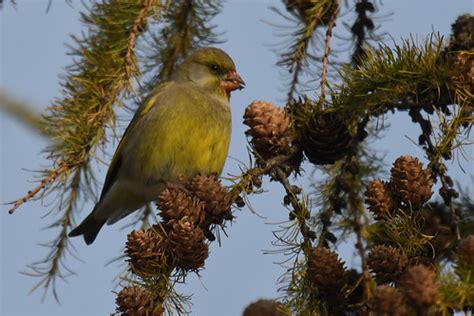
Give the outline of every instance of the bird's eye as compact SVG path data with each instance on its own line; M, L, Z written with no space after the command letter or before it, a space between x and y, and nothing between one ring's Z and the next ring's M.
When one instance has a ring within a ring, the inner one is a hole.
M220 68L219 67L217 64L212 64L211 67L212 71L217 72L218 72Z

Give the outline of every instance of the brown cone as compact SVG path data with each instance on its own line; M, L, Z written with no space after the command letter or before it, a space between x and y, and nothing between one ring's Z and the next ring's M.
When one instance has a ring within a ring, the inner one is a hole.
M254 101L245 109L244 120L244 124L248 125L251 128L245 132L246 136L252 136L251 143L255 151L259 155L265 160L283 153L285 152L291 143L292 138L290 128L290 121L288 116L284 110L277 107L273 103L262 101Z
M369 267L374 274L378 283L386 283L390 282L397 281L403 272L407 265L407 259L400 250L389 246L382 245L378 245L373 248L369 254L367 259L367 263Z
M128 261L133 272L138 275L147 275L160 273L167 263L166 245L166 241L163 235L164 233L160 226L153 226L155 227L144 230L132 231L127 237L126 249L125 252L128 258Z
M459 243L457 247L457 252L458 258L460 263L473 270L474 272L474 235L470 235L467 237L462 239Z
M319 295L327 300L330 300L334 303L341 300L343 297L342 288L347 284L347 277L343 262L338 258L337 254L325 248L317 247L319 248L314 248L308 257L307 267L307 271L309 279L315 287L317 287Z
M244 311L242 316L286 316L291 315L283 311L283 306L279 303L273 300L261 299L252 303L246 307Z
M456 53L455 60L455 64L460 68L461 72L460 76L452 79L462 86L465 86L469 90L471 94L474 94L474 51L472 48L471 51L461 51Z
M298 133L298 139L306 156L310 162L318 165L325 164L332 164L336 161L344 157L348 152L351 139L351 136L347 127L336 115L334 112L324 111L316 111Z
M438 292L438 286L435 272L425 266L420 264L409 268L407 270L402 277L400 281L400 288L410 304L419 310L425 310L435 304Z
M202 230L194 225L186 215L185 217L177 221L174 220L170 222L169 243L172 256L175 261L177 267L186 270L196 270L203 267L208 255L208 246L205 242L205 237Z
M402 316L409 315L409 310L404 298L402 294L398 289L385 285L381 285L376 287L373 300L373 307L374 315L381 316Z
M167 188L158 195L157 205L160 210L160 214L165 223L171 220L178 220L186 216L196 225L198 226L203 224L205 219L204 204L197 197L191 196L182 190L171 188Z
M451 213L444 203L434 202L426 203L421 210L420 214L421 222L423 223L422 232L424 235L431 236L428 252L433 259L445 256L451 256L453 247L457 239L450 223L451 219ZM432 252L436 258L433 258Z
M220 181L216 175L197 175L190 181L190 190L202 201L203 201L207 224L222 224L224 220L232 220L231 206L232 202L231 196L225 187L220 182Z
M389 183L376 179L371 181L369 185L365 194L366 198L365 201L369 206L369 210L373 215L376 220L381 220L387 217L387 215L391 215L394 214L397 208L397 202L392 195Z
M116 311L125 316L158 316L163 315L164 311L161 305L158 305L154 303L152 296L150 292L138 286L134 285L135 286L125 287L117 294L116 301L117 306Z
M416 208L418 208L424 203L429 200L432 194L431 187L432 189L433 182L431 174L429 170L423 168L422 163L416 158L406 155L408 156L401 156L395 161L391 170L391 188L394 196L404 203L409 204Z

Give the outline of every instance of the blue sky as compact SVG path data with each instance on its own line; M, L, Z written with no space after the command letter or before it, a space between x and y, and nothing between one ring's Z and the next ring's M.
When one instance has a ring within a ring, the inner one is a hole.
M118 264L105 264L120 254L128 230L120 230L127 222L105 227L93 245L88 247L79 239L74 240L73 244L82 262L68 255L66 263L76 274L67 278L67 283L60 280L57 285L61 305L57 304L50 294L42 303L42 290L27 294L37 280L19 273L27 270L27 265L43 258L48 250L37 245L54 237L56 230L44 230L51 218L42 218L50 208L37 202L26 203L14 216L7 215L6 206L0 214L1 264L0 297L1 315L106 315L114 311L113 280L121 270ZM277 185L265 183L268 192L250 199L260 217L245 209L236 213L236 221L228 230L229 238L223 237L222 246L212 243L210 256L200 279L192 274L180 289L186 294L193 294L192 315L205 316L238 316L248 303L262 297L278 297L276 280L284 270L275 264L281 257L263 254L262 250L272 248L274 224L287 219L287 212L281 204L282 190ZM37 0L18 1L16 9L7 4L0 13L0 88L13 96L32 104L40 111L61 95L58 77L71 62L65 43L71 43L69 34L79 34L84 30L78 19L78 11L83 7L77 0L72 8L61 1L53 1L50 12L46 13L47 1ZM246 89L235 93L231 100L233 115L233 137L229 155L236 159L228 159L224 173L238 173L238 160L247 161L246 142L242 117L245 108L252 100L263 99L283 105L286 92L282 77L282 69L275 67L277 57L272 51L272 44L280 42L270 24L283 21L268 8L272 5L282 6L280 1L236 1L228 0L221 15L214 21L226 42L219 46L231 55L247 85ZM32 187L33 174L28 170L36 170L49 166L41 152L48 142L0 111L0 202L7 202L22 195ZM395 41L413 34L421 38L433 31L446 35L450 33L450 25L459 14L473 12L472 1L416 1L384 0L380 14L393 13L383 24L382 30L390 34ZM384 140L372 144L376 149L386 153L385 163L387 167L398 155L409 154L422 158L424 154L408 138L417 139L418 128L413 126L405 114L387 118L392 128L384 134ZM469 175L463 174L455 161L452 166L454 177L464 184L472 184L468 162L461 162ZM342 246L344 257L349 265L358 265L358 259L353 257L352 244L349 242ZM82 208L79 218L83 219L93 206L89 200ZM98 168L97 179L102 181L107 167L101 164ZM298 180L307 185L311 167L305 164L306 177ZM474 155L472 146L466 150L472 159ZM340 25L335 32L344 32Z

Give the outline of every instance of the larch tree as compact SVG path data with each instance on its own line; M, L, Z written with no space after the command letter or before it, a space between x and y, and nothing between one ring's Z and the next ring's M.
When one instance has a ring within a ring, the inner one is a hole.
M156 205L149 204L133 216L139 228L130 232L124 244L124 255L120 257L127 265L116 300L115 313L123 315L179 315L189 313L190 298L175 290L175 284L186 281L186 275L204 270L210 243L233 236L221 236L229 222L239 225L233 214L251 203L253 194L264 194L264 179L280 183L284 191L281 201L288 211L287 221L275 234L274 250L288 257L279 282L280 298L273 300L259 300L245 308L244 315L448 315L457 311L472 312L474 304L474 203L450 175L450 160L461 159L472 166L471 158L462 156L463 148L468 145L473 121L474 69L474 17L466 13L453 22L449 40L432 33L424 42L410 38L394 43L378 32L376 15L384 4L366 0L347 2L336 0L285 0L273 9L291 26L284 36L285 44L276 49L279 59L277 66L287 72L287 101L280 106L264 101L254 101L246 108L243 122L248 128L249 160L239 174L220 179L213 175L198 174L181 188L172 186L156 194ZM221 43L223 35L216 32L214 22L225 1L187 0L95 0L80 17L89 32L75 38L71 53L75 57L62 80L62 93L41 117L36 117L23 105L1 93L2 108L53 141L46 151L50 164L37 185L10 205L12 214L27 201L48 195L56 202L46 219L57 232L44 261L31 266L31 273L42 278L38 285L55 293L55 281L65 275L64 257L71 245L67 234L75 224L79 200L94 190L92 165L101 159L110 134L105 131L116 126L117 110L134 102L160 82L168 80L178 64L194 49ZM396 161L385 161L370 145L372 139L382 137L384 116L404 110L421 132L417 142L425 157L414 157L399 151ZM345 25L352 52L348 58L333 52L336 39L334 28L337 23ZM357 266L348 266L338 253L339 244L352 238L358 258ZM301 169L303 161L324 176L309 187L297 186L295 181L312 173ZM392 165L389 177L380 177L384 162Z

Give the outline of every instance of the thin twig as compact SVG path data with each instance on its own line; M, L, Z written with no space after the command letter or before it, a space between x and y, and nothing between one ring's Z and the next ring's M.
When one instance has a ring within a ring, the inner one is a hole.
M335 0L332 12L328 22L326 33L324 55L322 61L322 70L321 81L320 86L321 84L320 104L322 105L325 99L325 89L327 77L327 69L328 59L330 51L330 45L332 34L332 30L334 26L337 15L339 11L339 1Z
M265 161L264 165L252 168L248 170L242 174L242 180L234 185L230 193L234 197L241 193L249 184L249 178L245 175L250 175L254 177L257 177L262 175L267 174L276 167L280 166L286 162L290 161L295 155L299 153L300 150L298 146L292 145L286 154L279 155Z
M297 60L296 63L295 63L292 71L293 71L292 81L291 82L289 91L287 95L287 102L290 102L293 98L293 96L296 90L297 85L299 81L299 75L302 69L302 62L301 60Z
M302 211L303 209L301 204L296 196L295 188L290 184L286 175L281 168L275 167L275 173L276 179L282 184L285 190L290 202L294 209L297 214L296 218L298 222L299 229L303 237L303 250L305 254L309 251L312 245L312 241L315 237L311 234L311 230L306 224L306 216Z
M364 290L364 294L366 301L370 301L372 297L372 292L371 279L365 251L363 241L362 235L361 234L362 224L361 224L356 210L353 210L353 227L357 237L356 236L357 240L355 245L359 253L361 261L362 273Z
M26 195L21 198L10 203L8 204L13 204L12 208L8 211L10 215L11 213L12 215L15 211L15 210L35 196L38 192L44 188L50 183L54 181L70 167L66 165L62 165L49 172L49 175L40 182L33 190L29 191Z
M287 95L287 101L289 102L293 99L293 95L295 94L300 75L303 70L303 63L306 59L308 47L315 31L317 27L321 25L322 16L317 14L313 14L310 19L305 19L305 24L302 33L301 37L297 41L292 47L292 52L283 56L285 56L283 60L278 63L288 67L290 73L293 73L289 91ZM324 11L318 13L324 14Z
M43 278L30 292L35 290L42 285L45 290L43 298L45 297L47 290L52 283L53 289L53 294L57 302L59 302L59 298L56 291L55 282L57 276L63 278L67 277L59 272L62 258L63 258L67 249L68 236L67 236L69 228L72 223L72 217L75 206L78 200L78 190L80 185L82 168L81 166L77 166L74 173L70 187L70 193L67 205L61 218L56 222L48 227L52 227L58 225L62 227L57 238L50 243L50 245L55 246L53 248L44 261L37 263L40 265L49 261L50 261L49 267L46 267L43 273L41 267L35 267L36 264L30 266L33 271L37 272L36 276L43 276ZM66 268L72 275L72 271Z

